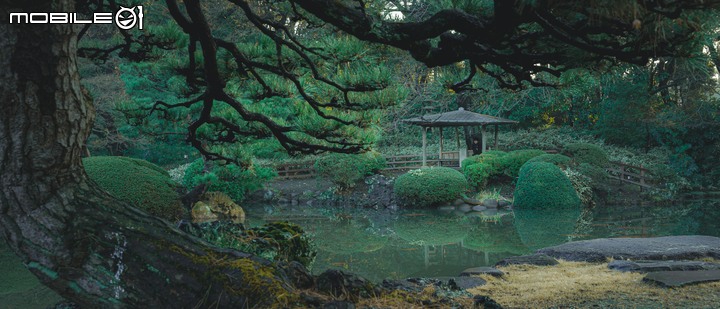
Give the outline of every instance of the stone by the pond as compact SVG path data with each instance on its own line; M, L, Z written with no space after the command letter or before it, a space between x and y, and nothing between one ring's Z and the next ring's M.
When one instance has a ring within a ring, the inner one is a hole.
M534 255L529 255L509 257L502 260L496 263L494 267L502 266L515 265L522 264L544 266L548 266L557 265L558 261L554 258L544 254L532 254Z
M445 285L452 290L465 290L481 286L486 284L486 281L478 277L435 277L431 279L435 279L438 280L440 284Z
M691 235L687 236L672 236L648 238L605 238L590 240L570 242L556 246L541 249L536 252L562 259L572 261L604 262L607 258L639 260L673 260L694 259L706 257L720 258L720 238L711 236Z
M455 210L455 207L453 206L447 205L445 206L439 206L437 209L441 211L447 211L447 212Z
M463 212L467 212L471 211L472 207L470 205L464 204L457 207L458 210Z
M473 267L475 268L470 268L466 269L462 272L460 274L461 277L468 276L477 275L488 274L496 277L500 277L504 275L502 271L492 267Z
M506 207L511 205L509 201L505 200L499 200L498 203L498 207Z
M452 205L457 206L464 204L466 202L462 199L456 199L453 203Z
M490 208L497 208L498 206L498 201L495 199L485 199L482 204L484 206Z
M720 264L697 261L664 261L652 260L634 261L616 260L608 263L608 268L613 270L625 272L639 272L644 273L662 271L684 271L707 270L720 269Z
M486 216L494 216L498 214L498 213L497 209L487 209L481 212Z
M646 282L653 282L668 287L676 287L690 284L715 281L720 281L720 270L700 270L696 271L661 271L648 273L642 280Z
M487 209L487 207L483 206L478 206L480 205L472 207L472 210L475 211L479 212Z

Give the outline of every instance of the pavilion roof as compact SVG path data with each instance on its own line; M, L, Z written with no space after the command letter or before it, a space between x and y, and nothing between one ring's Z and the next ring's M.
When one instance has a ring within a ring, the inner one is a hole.
M427 115L402 120L405 122L419 126L436 127L467 126L491 125L512 124L518 123L516 121L473 112L464 110L462 107L456 111Z

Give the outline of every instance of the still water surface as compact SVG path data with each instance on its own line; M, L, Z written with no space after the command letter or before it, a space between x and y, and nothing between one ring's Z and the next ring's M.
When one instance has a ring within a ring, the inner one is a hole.
M591 210L547 211L515 210L511 212L464 213L456 210L416 210L382 211L346 208L323 208L302 206L256 205L245 205L248 226L257 226L269 221L289 221L300 225L313 236L318 254L311 271L318 273L329 268L347 270L376 281L386 278L398 278L437 276L454 276L466 268L478 266L491 266L505 257L530 253L537 249L570 241L607 237L646 237L694 234L720 236L720 201L706 201L680 202L669 206L622 206L602 205ZM58 301L59 297L39 284L4 243L0 241L0 308L44 308Z

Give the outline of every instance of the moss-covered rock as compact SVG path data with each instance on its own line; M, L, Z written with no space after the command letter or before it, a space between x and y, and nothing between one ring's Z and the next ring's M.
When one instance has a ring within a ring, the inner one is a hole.
M245 213L241 206L237 204L227 195L221 192L207 192L201 196L200 200L194 204L191 211L191 215L194 222L209 222L223 219L224 220L230 220L236 223L241 223L245 221Z
M404 205L416 207L422 207L444 203L452 201L458 198L467 188L467 180L463 174L451 168L443 167L431 167L412 170L398 177L395 182L394 188L394 192L399 202Z
M609 160L607 154L603 149L596 145L587 143L571 143L564 146L562 153L570 157L578 164L587 163L595 166L602 167L607 167L609 164Z
M149 213L170 220L176 220L181 216L183 211L179 196L175 191L178 186L163 169L147 161L124 157L99 156L82 159L87 175L102 188L117 198Z
M514 207L519 208L541 209L545 208L549 209L577 207L581 205L581 201L567 176L556 166L550 163L542 162L530 162L522 166L514 193Z
M357 183L366 177L378 172L386 166L385 158L377 152L369 152L362 154L347 154L335 153L324 156L316 160L315 165L315 169L318 174L329 178L334 183L343 188L353 187Z

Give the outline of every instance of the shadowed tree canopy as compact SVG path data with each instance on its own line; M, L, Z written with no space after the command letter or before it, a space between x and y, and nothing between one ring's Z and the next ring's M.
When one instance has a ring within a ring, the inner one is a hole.
M318 0L201 2L166 0L167 11L189 37L187 81L196 91L185 103L156 102L149 111L200 107L189 129L188 140L208 159L236 160L213 145L217 143L234 142L237 135L271 134L290 152L358 152L368 145L359 135L375 121L368 111L378 107L370 94L391 86L382 80L366 82L349 79L333 66L339 60L352 64L355 59L334 59L332 51L315 34L352 35L359 39L408 51L415 59L431 67L469 61L468 79L458 82L458 88L472 79L478 69L495 77L508 87L518 87L524 82L543 84L543 73L555 74L571 67L613 61L644 63L650 58L684 54L702 29L703 15L716 9L718 1L595 1L590 4L576 1L357 1ZM80 159L94 116L93 104L79 84L77 40L84 30L67 24L45 25L8 24L9 12L74 12L76 1L64 0L37 2L0 0L0 67L0 126L0 233L40 280L68 299L88 307L281 307L303 302L284 267L241 252L217 248L179 231L172 225L117 200L88 180ZM240 43L219 35L206 13L207 5L228 4L242 17L238 25L252 32L259 41L269 42L271 54L252 54ZM322 126L317 130L278 120L249 107L254 99L290 99L281 104L305 106ZM151 36L126 37L127 45L153 41ZM114 49L132 58L144 52L131 47ZM84 56L105 56L105 49L84 50ZM233 90L253 84L260 90L250 94ZM210 127L222 133L205 139L202 128ZM284 91L274 83L278 80L288 83L292 90ZM403 13L403 20L391 19L395 11Z

